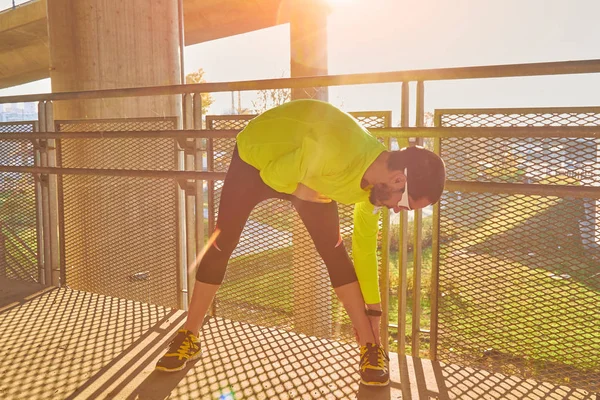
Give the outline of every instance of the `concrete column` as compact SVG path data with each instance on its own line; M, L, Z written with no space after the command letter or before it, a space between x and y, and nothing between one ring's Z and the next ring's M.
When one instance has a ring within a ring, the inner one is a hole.
M52 92L91 90L176 84L180 83L180 72L177 1L161 0L148 1L92 0L47 0L50 55L50 75ZM174 96L149 97L61 102L55 105L55 119L146 117L179 115L179 100Z
M329 10L325 0L294 0L293 4L287 4L289 14L290 26L290 33L291 77L328 75L327 24L327 18ZM328 88L305 88L292 90L292 99L310 98L328 101Z
M294 303L295 330L307 334L326 338L331 336L332 328L332 309L331 287L327 270L310 237L298 216L294 223L293 233ZM291 55L291 77L327 75L327 5L321 0L300 0L288 5L290 25ZM328 88L323 88L292 89L292 99L309 98L328 101Z
M162 227L176 224L176 198L173 182L126 178L88 177L68 176L63 179L65 225L67 282L81 289L157 303L176 307L176 264L171 262L177 248L167 249L163 243L173 243L174 237L159 237ZM180 84L179 32L177 1L169 0L140 1L102 0L47 0L52 92L60 92ZM70 159L70 167L121 168L158 165L175 167L175 141L165 139L164 150L158 154L139 151L155 139L119 140L79 140L63 141L62 160ZM149 97L64 101L54 102L55 120L105 119L148 117L180 117L180 96ZM162 284L163 290L158 295L154 290ZM172 192L172 204L164 195ZM165 278L165 274L172 274L173 278Z

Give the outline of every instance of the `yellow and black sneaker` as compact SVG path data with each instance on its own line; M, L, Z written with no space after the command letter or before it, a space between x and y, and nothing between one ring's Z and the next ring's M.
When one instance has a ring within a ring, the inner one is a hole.
M361 346L360 354L361 354L359 367L360 367L361 384L371 386L385 386L389 384L389 358L382 346L376 344L368 343L364 346Z
M182 370L185 366L187 362L196 359L200 356L201 352L199 340L192 332L182 328L178 330L177 334L174 339L170 342L169 348L165 355L158 360L155 369L160 371L173 372Z

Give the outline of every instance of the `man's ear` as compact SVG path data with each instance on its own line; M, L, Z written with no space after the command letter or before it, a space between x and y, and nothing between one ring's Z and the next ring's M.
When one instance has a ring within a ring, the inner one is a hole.
M404 188L406 182L406 178L404 174L401 170L391 170L388 179L388 185L392 187L394 191L395 190L400 190Z

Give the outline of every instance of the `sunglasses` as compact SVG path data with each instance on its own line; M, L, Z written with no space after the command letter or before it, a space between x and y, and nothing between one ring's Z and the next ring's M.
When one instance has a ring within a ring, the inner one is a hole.
M397 204L398 207L403 207L407 210L412 210L409 203L408 189L408 185L407 168L404 169L404 174L406 179L404 191L400 200Z

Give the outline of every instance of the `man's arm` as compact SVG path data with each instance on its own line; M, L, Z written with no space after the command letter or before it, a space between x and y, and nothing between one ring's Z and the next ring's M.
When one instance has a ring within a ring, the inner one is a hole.
M284 193L291 194L296 190L298 184L305 174L302 168L302 148L297 149L269 162L265 167L260 170L260 176L265 183L276 191Z
M260 170L260 176L265 183L276 191L289 194L293 194L297 188L299 183L306 177L309 172L318 170L319 154L317 144L309 138L305 138L299 147L269 162L265 167Z
M355 205L354 214L354 228L352 241L353 257L355 269L365 302L370 308L375 308L380 309L380 299L378 272L377 247L377 240L379 213L373 213L374 207L370 202L363 202Z

